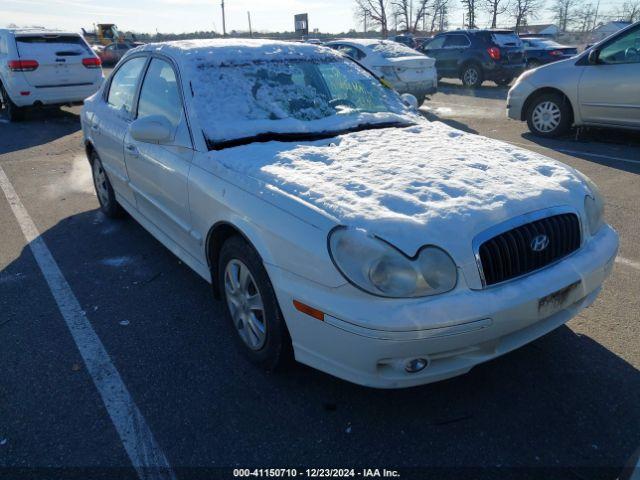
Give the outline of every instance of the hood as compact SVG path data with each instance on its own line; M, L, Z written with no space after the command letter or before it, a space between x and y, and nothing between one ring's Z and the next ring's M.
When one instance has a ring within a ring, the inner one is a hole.
M216 152L216 159L228 168L247 175L272 186L287 196L323 212L338 224L366 229L393 244L412 257L423 245L434 244L446 249L462 263L474 260L469 258L473 237L486 229L516 216L551 207L569 205L581 212L586 188L573 170L554 160L501 142L455 130L441 123L422 121L416 126L363 131L307 143L290 143L274 142L248 145Z

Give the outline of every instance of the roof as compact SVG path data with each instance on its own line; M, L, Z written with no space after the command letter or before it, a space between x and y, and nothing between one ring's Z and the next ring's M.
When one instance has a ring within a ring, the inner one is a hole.
M520 32L525 31L532 33L539 33L545 30L552 28L558 29L558 27L554 24L542 24L538 25L521 25L519 28ZM514 29L515 31L515 26Z
M77 32L66 31L53 29L48 29L40 27L32 27L30 28L14 28L0 29L0 33L1 31L8 32L12 33L16 35L81 35Z
M334 58L339 55L330 48L312 44L261 39L207 39L205 40L189 40L147 44L136 48L132 52L148 51L164 53L177 59L210 65L241 64L258 61L283 60L301 60L321 57Z
M624 21L612 21L601 25L596 28L595 30L614 28L620 30L629 26L633 23L632 22Z
M373 38L346 38L344 39L340 39L329 42L326 44L339 43L350 43L356 45L360 45L366 47L384 42L390 42L397 43L392 40L381 39Z

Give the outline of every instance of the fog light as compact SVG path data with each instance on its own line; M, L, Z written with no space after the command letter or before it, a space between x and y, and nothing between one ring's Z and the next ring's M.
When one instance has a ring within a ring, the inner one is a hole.
M406 372L411 373L415 373L419 372L423 370L428 366L429 362L427 359L421 358L416 358L418 359L413 359L409 361L405 364L405 368Z

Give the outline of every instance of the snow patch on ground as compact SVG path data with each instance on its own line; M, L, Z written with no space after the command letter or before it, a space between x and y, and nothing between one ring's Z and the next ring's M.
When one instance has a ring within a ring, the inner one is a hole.
M322 210L343 224L362 228L388 239L407 252L423 244L425 231L451 236L457 228L465 232L458 241L469 242L468 233L493 225L513 216L558 205L576 204L572 196L577 191L583 198L585 191L580 180L565 166L541 155L523 150L501 142L455 130L439 122L429 123L425 121L411 127L362 131L315 142L254 144L216 152L213 157L227 167L274 186Z
M74 157L70 170L67 170L62 176L54 178L50 184L46 186L46 195L50 198L59 198L72 193L78 193L94 195L95 193L93 182L91 169L86 157L79 155Z
M114 257L103 259L99 262L105 266L114 267L122 267L130 265L134 262L134 258L127 256L121 256L117 257Z

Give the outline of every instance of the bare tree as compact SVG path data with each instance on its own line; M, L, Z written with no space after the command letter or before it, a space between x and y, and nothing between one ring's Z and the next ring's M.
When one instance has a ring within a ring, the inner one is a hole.
M492 21L491 28L496 28L497 26L498 16L505 14L509 10L510 6L510 0L484 0L483 5L484 10L489 14Z
M597 14L596 9L591 2L587 4L583 5L575 11L574 16L574 23L577 30L582 33L585 33L589 31L593 28L594 19Z
M421 23L426 23L426 17L431 14L433 0L391 0L391 4L393 8L393 13L397 23L398 29L405 31L414 33L418 30Z
M542 7L542 0L513 0L510 11L512 20L515 20L515 29L518 34L521 27L526 25L529 23L529 19L537 18L538 14Z
M627 21L632 23L640 20L640 0L631 0L624 3L618 12L619 19L623 21Z
M430 34L436 31L441 32L447 30L449 22L448 20L449 16L449 4L450 0L434 0L432 20L431 23Z
M377 25L380 29L383 37L386 38L389 32L388 23L388 16L389 6L387 0L355 0L356 6L356 16L364 19L366 17L371 24Z
M566 32L573 21L575 17L575 10L579 0L555 0L555 1L551 9L558 26L562 32Z
M461 4L462 4L466 12L466 25L470 28L477 28L476 20L476 16L479 0L461 0Z

